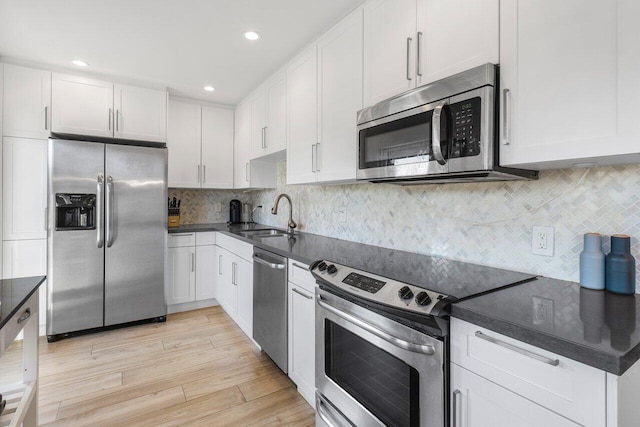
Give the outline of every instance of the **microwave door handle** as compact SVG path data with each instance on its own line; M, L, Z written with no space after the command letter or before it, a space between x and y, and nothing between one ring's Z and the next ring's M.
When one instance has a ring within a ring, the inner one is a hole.
M432 122L432 137L431 141L432 151L435 158L437 162L441 165L445 165L446 161L443 155L441 147L441 130L440 121L443 110L446 104L446 101L442 101L437 105L433 111Z

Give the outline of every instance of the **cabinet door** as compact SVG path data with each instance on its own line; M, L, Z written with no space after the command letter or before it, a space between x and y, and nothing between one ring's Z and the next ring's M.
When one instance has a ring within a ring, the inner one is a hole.
M113 83L82 77L53 73L52 78L52 132L107 137L112 137L114 125L113 96Z
M234 113L233 110L208 106L202 106L202 146L201 151L202 173L202 188L212 188L229 189L233 188Z
M168 278L166 286L167 305L176 304L195 301L196 255L194 247L179 247L177 248L168 248L167 252L168 268Z
M450 364L450 390L451 425L455 427L511 427L515 426L524 427L550 426L559 427L575 427L579 425L548 410L543 407L473 373L454 364Z
M249 169L251 137L251 102L245 102L237 107L235 114L234 139L234 188L239 189L244 188L248 188L250 184L250 173Z
M166 142L167 112L167 91L156 90L125 85L114 84L115 128L114 137L132 140Z
M251 110L251 131L250 154L251 158L261 157L265 153L265 142L266 112L266 94L264 90L261 90L249 101Z
M237 317L237 289L235 283L235 256L223 248L217 246L218 270L218 282L218 300L227 314L235 321Z
M499 0L418 0L418 32L416 36L419 43L416 74L417 85L420 86L487 63L499 64Z
M196 290L195 297L196 301L214 298L217 296L216 289L216 280L218 276L216 254L217 256L216 246L212 245L205 246L196 246Z
M265 89L266 95L266 111L267 115L265 133L265 153L268 154L286 149L287 140L286 135L286 74L283 72L277 75L268 82Z
M287 160L286 164L287 170L287 184L296 184L317 182L317 144L318 140L317 129L317 63L316 46L314 45L293 62L287 69L287 110L288 120Z
M169 116L167 140L168 154L168 186L180 188L200 188L201 176L201 105L169 100Z
M416 37L416 0L371 0L364 6L364 105L369 106L416 86L414 76Z
M363 14L362 10L358 10L324 35L318 43L318 62L320 123L319 136L319 181L323 182L334 181L355 180L356 176L356 112L362 108L362 58Z
M289 345L288 352L288 376L296 383L299 393L314 407L315 405L315 305L312 293L299 286L289 282L288 303L288 341Z
M40 239L46 238L47 179L47 141L32 139L5 137L3 141L3 214L3 240Z
M237 290L237 322L241 329L245 332L248 337L252 338L253 324L253 264L245 259L235 256L235 282Z
M7 241L3 242L2 276L5 279L35 276L42 276L47 274L47 239L39 239L36 240ZM39 303L39 321L40 329L44 331L46 324L46 317L47 287L46 282L40 286Z
M3 135L8 136L42 139L48 138L50 134L49 120L51 111L51 72L8 64L4 64L3 91Z
M637 43L640 38L640 2L612 0L570 0L550 3L516 0L500 2L500 36L501 82L500 153L502 165L547 168L568 167L582 163L595 164L639 162L637 136L640 132L640 106L637 101L640 96L640 56L637 52Z

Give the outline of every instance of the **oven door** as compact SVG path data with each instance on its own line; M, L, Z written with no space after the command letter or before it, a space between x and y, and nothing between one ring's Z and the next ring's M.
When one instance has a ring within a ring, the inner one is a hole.
M428 104L378 119L364 123L358 126L358 160L357 179L378 179L416 176L447 173L449 169L447 163L448 151L446 130L450 127L444 110L449 101L445 99L434 103Z
M319 425L340 426L360 426L441 427L445 426L445 410L444 347L443 342L377 314L316 287L316 343L318 351L316 358L316 386L318 395L317 416Z

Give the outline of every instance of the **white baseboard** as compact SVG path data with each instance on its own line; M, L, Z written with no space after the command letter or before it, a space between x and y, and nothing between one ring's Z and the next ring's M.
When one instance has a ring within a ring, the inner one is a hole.
M215 299L211 299L199 301L185 303L169 305L167 307L167 314L177 313L187 311L203 308L215 306L219 305L218 301L214 298Z

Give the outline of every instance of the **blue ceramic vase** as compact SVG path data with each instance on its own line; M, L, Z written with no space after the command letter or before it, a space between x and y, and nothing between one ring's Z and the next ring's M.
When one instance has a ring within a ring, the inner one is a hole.
M584 249L580 255L580 285L586 288L600 290L605 289L605 256L602 250L602 236L598 233L588 233L584 235Z
M630 251L630 237L626 235L613 235L611 238L611 252L606 256L605 269L605 281L607 290L614 293L631 295L635 293L635 260Z

